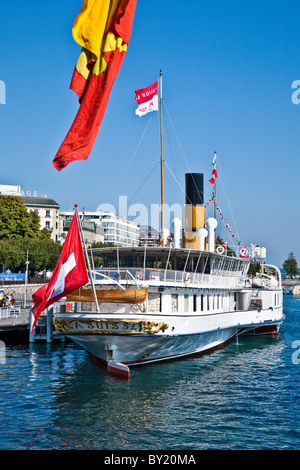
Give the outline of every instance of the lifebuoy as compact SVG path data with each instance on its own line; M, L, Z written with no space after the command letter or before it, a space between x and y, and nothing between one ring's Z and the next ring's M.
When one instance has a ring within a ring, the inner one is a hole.
M245 258L249 256L248 251L246 247L245 247L241 249L240 252L240 257L241 257Z
M225 248L221 245L219 245L216 250L218 254L223 254L225 252Z

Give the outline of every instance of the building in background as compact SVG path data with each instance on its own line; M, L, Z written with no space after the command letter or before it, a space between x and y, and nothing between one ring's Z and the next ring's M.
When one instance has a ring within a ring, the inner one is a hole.
M139 245L142 246L161 246L161 236L159 231L150 226L142 225L144 226L140 226L140 232ZM165 246L173 246L174 244L174 235L167 230L165 228Z
M79 216L86 222L94 223L103 229L104 239L103 243L111 243L120 246L139 246L139 233L140 231L139 226L128 219L114 214L103 211L88 211L80 212L79 210ZM65 222L66 221L71 220L73 216L74 212L61 212Z
M149 246L160 246L161 242L160 232L152 227L147 225L142 225L141 227L140 225L140 230L139 245L142 246L146 245Z
M84 240L87 248L91 247L94 243L104 243L104 230L99 224L84 219L81 220L81 224ZM70 213L70 217L63 217L63 231L61 235L64 241L66 237L71 224L74 212Z
M60 214L60 206L54 199L46 197L26 196L19 196L24 203L27 209L36 212L39 217L40 221L41 229L46 228L50 233L52 240L58 243L62 243L61 235L62 231L62 220Z
M138 225L128 219L114 214L103 211L78 211L79 215L82 221L82 226L85 241L88 247L95 243L111 243L120 246L130 247L139 245L140 229ZM28 211L32 210L36 212L39 217L41 229L46 228L50 233L53 240L58 243L63 244L70 226L75 211L60 211L60 205L53 199L49 196L38 196L36 191L24 193L19 185L0 185L0 194L2 195L19 197L25 205Z

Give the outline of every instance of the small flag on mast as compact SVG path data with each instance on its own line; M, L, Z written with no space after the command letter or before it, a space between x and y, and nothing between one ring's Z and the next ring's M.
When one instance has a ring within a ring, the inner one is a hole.
M138 107L134 113L140 117L150 112L154 111L158 111L158 80L151 85L145 88L141 89L135 91L136 94L135 99L138 103Z
M213 168L212 173L212 177L209 181L209 183L214 184L216 183L217 176L216 161L216 153L215 151L214 157L212 162Z

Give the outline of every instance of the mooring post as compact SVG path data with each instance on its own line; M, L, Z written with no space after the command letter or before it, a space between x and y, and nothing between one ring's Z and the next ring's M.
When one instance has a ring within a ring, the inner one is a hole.
M32 333L32 329L34 318L31 310L30 308L29 314L30 322L28 323L30 323L29 327L30 325L29 332L29 339L30 343L31 343L35 342L35 329Z
M53 316L53 307L47 309L47 333L46 331L47 337L47 343L48 343L52 342L52 338L53 338L52 334Z

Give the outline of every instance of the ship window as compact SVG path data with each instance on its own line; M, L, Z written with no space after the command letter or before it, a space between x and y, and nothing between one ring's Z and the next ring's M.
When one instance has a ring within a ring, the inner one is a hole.
M189 296L190 295L186 294L184 296L184 312L188 312L189 310Z
M174 312L178 312L178 294L171 294L171 311Z
M148 312L160 312L161 310L161 294L155 293L149 293L148 296Z
M193 296L193 311L196 312L197 310L197 296L195 293Z
M205 296L201 295L200 296L200 307L202 312L204 309L204 298L203 297Z

